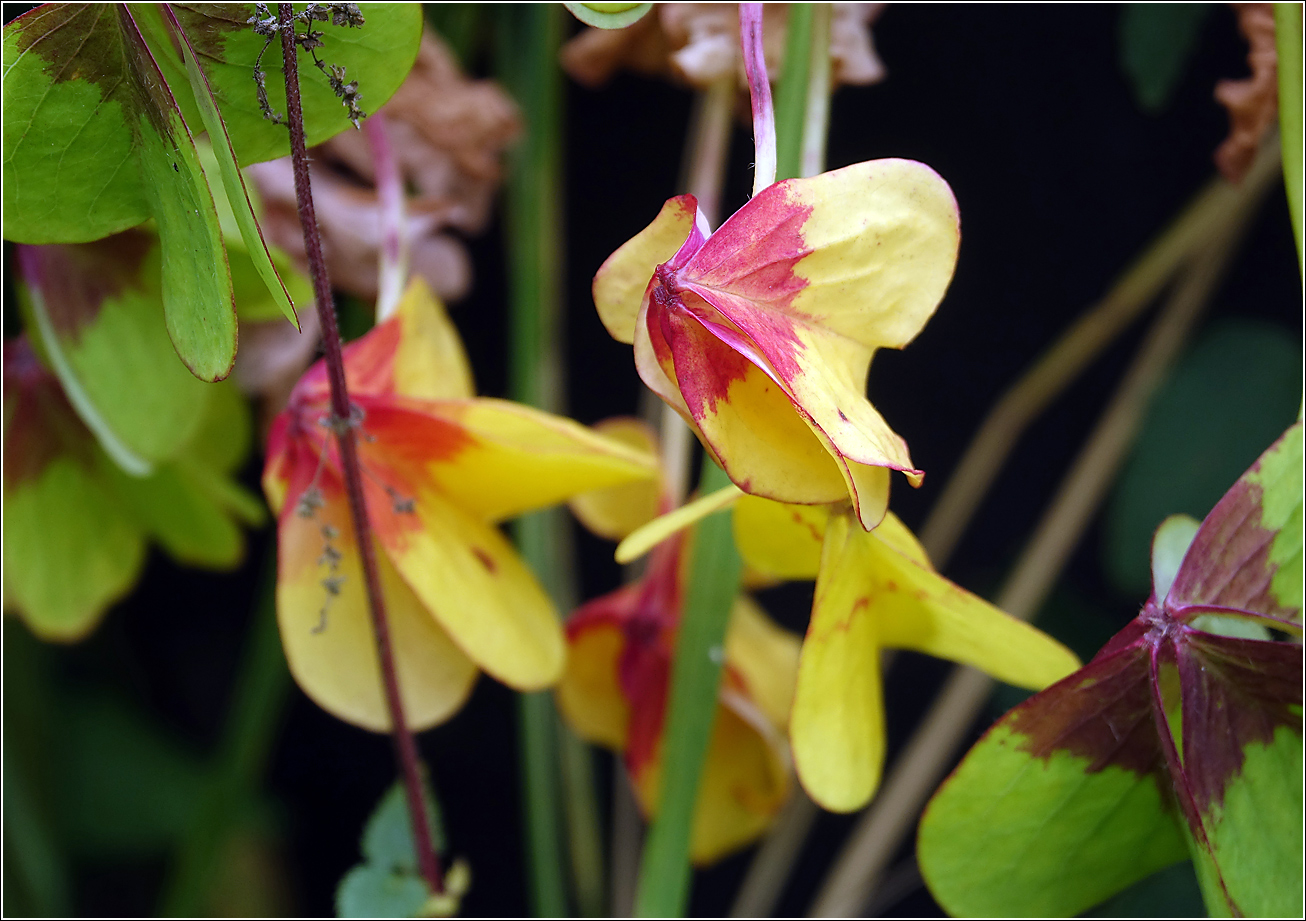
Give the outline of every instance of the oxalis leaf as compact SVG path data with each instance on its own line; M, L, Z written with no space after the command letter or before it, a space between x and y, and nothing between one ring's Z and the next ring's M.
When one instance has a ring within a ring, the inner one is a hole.
M250 257L284 314L293 318L293 307L261 239L239 180L238 166L288 153L286 129L264 120L252 77L266 41L249 27L253 4L180 5L163 10L139 5L48 4L12 21L4 31L4 217L7 237L22 243L86 242L119 232L154 217L163 244L163 293L169 333L179 354L195 376L211 381L229 373L237 344L231 282L213 199L196 157L191 131L210 130ZM414 61L421 32L420 10L407 4L368 6L368 28L351 29L318 23L327 34L323 62L346 68L347 79L359 80L369 105L380 105L393 93ZM305 126L309 144L319 143L350 125L324 71L303 66ZM285 111L278 47L269 47L265 67L270 104Z
M921 824L917 852L923 874L939 903L956 915L1078 914L1117 891L1192 852L1208 908L1214 913L1299 916L1302 909L1302 647L1299 643L1246 638L1248 625L1270 626L1292 633L1301 633L1302 423L1296 423L1239 479L1197 530L1175 571L1176 544L1193 531L1182 519L1166 521L1154 543L1155 590L1138 618L1109 642L1087 666L1008 712L980 741L931 800ZM1226 635L1223 618L1238 621L1238 636Z
M337 914L341 917L411 917L425 913L433 896L426 882L421 876L413 844L412 829L404 785L398 780L384 795L368 820L360 842L363 862L351 868L341 880L336 893ZM445 836L437 802L428 785L423 791L433 845L437 852L445 850ZM452 880L446 878L446 883L452 887Z

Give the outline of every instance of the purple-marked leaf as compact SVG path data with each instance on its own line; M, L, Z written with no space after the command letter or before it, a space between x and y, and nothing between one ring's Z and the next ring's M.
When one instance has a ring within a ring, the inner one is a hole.
M130 474L141 477L172 456L196 432L211 388L190 375L176 356L165 328L160 287L160 247L156 236L141 230L130 230L93 243L17 247L30 329L80 417L115 462Z
M283 315L298 328L299 324L292 299L275 266L259 226L224 123L207 78L201 70L190 42L168 5L162 4L161 11L170 35L181 50L190 86L219 167L222 185L235 218L249 258Z
M1153 559L1156 588L1137 619L1111 641L1087 667L1013 710L976 746L934 799L922 823L919 855L923 872L942 905L960 914L1012 914L1082 910L1090 890L1095 902L1123 886L1122 877L1103 869L1090 887L1075 881L1086 834L1098 849L1130 851L1129 829L1113 828L1097 797L1114 769L1150 780L1160 802L1176 803L1208 907L1214 913L1300 916L1302 911L1302 647L1297 643L1219 635L1198 629L1215 615L1291 627L1301 624L1301 422L1287 431L1228 492L1197 531L1169 585L1175 559L1191 528L1171 518L1158 530ZM978 813L976 802L1010 804Z
M1202 523L1166 599L1168 606L1176 611L1185 606L1226 608L1272 617L1300 624L1302 597L1302 424L1293 425L1231 488Z
M17 611L37 635L45 639L72 640L87 634L110 604L130 588L145 561L144 536L107 487L96 477L96 444L64 397L55 378L44 369L24 338L4 343L4 421L3 560L5 608Z
M188 130L171 93L141 35L129 7L71 4L40 7L4 27L4 211L6 236L24 243L83 242L100 238L155 217L162 245L162 293L168 332L183 361L198 378L212 380L228 374L236 349L236 324L231 287L215 209Z
M1300 916L1302 912L1302 646L1292 643L1258 641L1191 632L1178 653L1183 712L1183 775L1197 811L1201 837L1227 897L1242 913L1254 916Z
M1103 653L1078 672L1014 708L984 736L932 799L921 822L917 852L921 870L936 899L951 913L962 916L1065 916L1078 914L1127 886L1188 855L1167 785L1157 781L1166 775L1147 688L1148 666L1146 651L1137 640L1113 653Z

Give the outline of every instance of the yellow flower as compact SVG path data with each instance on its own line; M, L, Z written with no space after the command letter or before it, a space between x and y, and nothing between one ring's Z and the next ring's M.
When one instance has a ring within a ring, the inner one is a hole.
M421 730L448 718L465 699L480 669L521 690L539 690L555 683L564 669L565 643L557 616L546 595L494 523L554 503L575 493L657 475L653 457L604 438L571 421L505 401L474 397L466 358L451 322L424 282L414 280L393 316L345 349L345 366L356 420L366 502L373 527L400 687L410 727ZM263 484L271 506L278 515L279 556L277 610L284 648L295 680L322 707L345 721L380 732L390 728L336 443L329 427L330 405L324 364L318 363L297 383L288 407L272 424Z
M847 812L864 806L878 788L884 760L885 736L880 663L882 649L907 649L969 665L1010 684L1038 691L1075 670L1079 663L1073 653L1037 629L1005 613L936 573L914 535L890 512L873 532L863 531L850 509L785 505L745 496L735 505L733 526L742 557L758 571L786 578L817 578L813 610L800 657L790 731L796 767L804 788L823 808Z

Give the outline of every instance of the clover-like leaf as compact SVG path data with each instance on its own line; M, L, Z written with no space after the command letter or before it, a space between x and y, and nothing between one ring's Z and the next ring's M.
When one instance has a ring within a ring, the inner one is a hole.
M956 914L1075 914L1181 856L1188 841L1208 908L1217 913L1300 916L1302 909L1302 645L1224 633L1229 618L1243 635L1247 625L1270 625L1295 634L1301 632L1302 564L1302 422L1297 422L1225 494L1197 530L1174 572L1178 546L1192 530L1177 518L1166 521L1153 544L1154 592L1138 618L1111 640L1086 667L1012 710L984 737L936 794L922 820L918 852L923 874L942 905Z

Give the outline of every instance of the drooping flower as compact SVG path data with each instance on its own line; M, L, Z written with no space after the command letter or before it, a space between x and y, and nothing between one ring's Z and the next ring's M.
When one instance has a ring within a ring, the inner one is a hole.
M494 523L562 500L575 493L656 475L654 458L595 434L576 423L507 401L474 397L470 373L455 329L425 284L414 279L394 315L344 350L367 506L372 523L406 717L413 728L426 728L450 716L466 698L479 669L518 689L537 690L553 684L561 674L566 650L562 630L550 601ZM326 367L319 362L301 380L270 433L264 487L279 522L278 618L288 662L299 685L320 705L342 719L379 732L389 728L362 577L330 415Z
M656 814L662 768L661 748L676 635L681 618L688 561L685 535L678 534L655 547L643 579L581 606L568 621L569 662L555 693L560 712L574 731L587 740L622 753L639 804L646 815ZM754 602L742 593L735 598L724 646L724 669L713 733L708 749L692 831L691 854L695 863L708 863L754 840L765 831L789 794L792 774L786 732L798 658L799 638L774 624ZM636 489L627 487L623 494L589 495L571 504L587 527L616 537L647 504ZM624 420L613 420L628 435L638 435Z
M876 348L901 348L917 334L936 308L951 278L960 242L957 207L948 185L928 167L910 160L868 161L810 178L786 180L766 187L711 235L692 195L670 199L652 223L613 254L595 274L594 297L601 319L614 338L634 344L636 366L644 382L689 422L707 449L743 491L787 503L820 504L852 499L863 528L874 528L887 509L888 469L902 470L914 484L924 475L912 465L906 445L864 396L869 365Z

